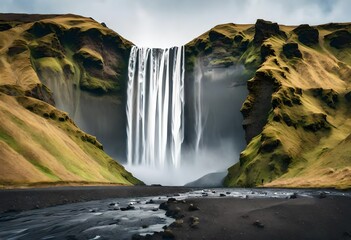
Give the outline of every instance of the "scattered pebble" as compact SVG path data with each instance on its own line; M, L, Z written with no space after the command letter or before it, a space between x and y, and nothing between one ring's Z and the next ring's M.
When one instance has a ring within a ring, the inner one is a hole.
M259 228L264 228L264 224L262 223L258 220L257 220L252 224L255 226Z
M189 226L192 228L198 228L199 222L199 218L194 216L191 216L190 218L190 222Z
M179 228L183 226L184 221L182 219L178 219L169 226L172 227Z
M190 204L188 210L189 211L194 211L199 210L199 208L193 204Z

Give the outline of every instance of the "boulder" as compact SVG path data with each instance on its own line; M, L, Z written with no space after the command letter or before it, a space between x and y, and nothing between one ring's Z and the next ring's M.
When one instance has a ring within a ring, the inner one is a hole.
M283 53L288 59L297 58L302 58L302 54L299 49L297 43L288 43L283 45Z
M304 24L299 26L293 30L298 36L298 40L302 43L308 46L312 46L313 45L318 44L319 40L319 32L316 28L312 27L307 24Z
M340 49L344 48L351 47L351 34L349 31L345 30L339 30L325 36L325 39L330 41L330 46L335 48Z
M272 45L269 44L265 45L265 44L261 46L261 61L263 62L270 56L276 56L274 49L273 50Z
M273 23L269 21L261 20L263 19L258 19L255 25L255 33L253 42L257 45L261 45L265 39L266 39L272 36L278 36L284 38L286 38L287 37L285 33L279 29L279 25L277 23Z

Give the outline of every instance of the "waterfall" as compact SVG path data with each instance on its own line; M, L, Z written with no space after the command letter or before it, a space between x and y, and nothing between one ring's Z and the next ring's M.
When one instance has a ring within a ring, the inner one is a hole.
M131 50L129 61L128 70L127 101L126 107L127 121L127 161L129 165L138 165L162 167L168 165L178 169L181 163L181 149L184 138L184 46L165 49L139 48L134 45Z
M195 66L194 93L194 102L195 122L195 155L197 158L201 145L202 135L204 126L203 115L202 93L202 78L203 78L201 66L198 62Z

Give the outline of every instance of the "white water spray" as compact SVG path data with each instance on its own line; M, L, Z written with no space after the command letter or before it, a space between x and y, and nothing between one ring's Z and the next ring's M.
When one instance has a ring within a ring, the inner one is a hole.
M127 106L126 105L127 121L127 157L128 165L138 165L162 167L168 165L174 168L179 168L181 161L181 149L184 138L184 47L176 47L168 49L160 49L138 48L134 46L131 51L129 62L128 71Z

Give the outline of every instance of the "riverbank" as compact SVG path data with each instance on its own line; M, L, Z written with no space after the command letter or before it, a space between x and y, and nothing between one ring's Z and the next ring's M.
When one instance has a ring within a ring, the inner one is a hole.
M140 197L164 195L170 195L190 191L194 188L180 187L145 186L72 186L70 187L60 187L40 188L10 189L0 190L0 212L19 211L49 207L64 204L80 202L113 198L125 198Z

